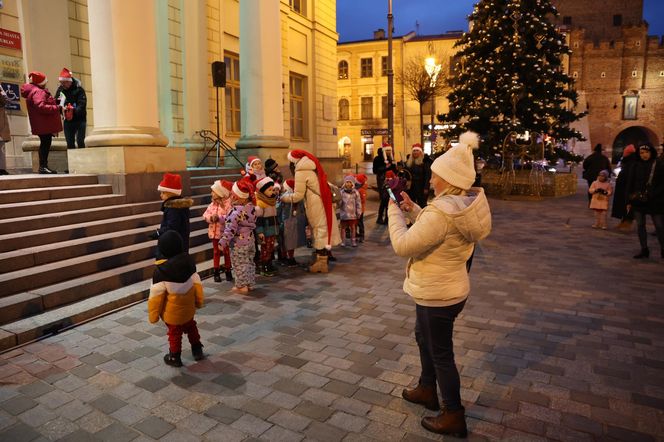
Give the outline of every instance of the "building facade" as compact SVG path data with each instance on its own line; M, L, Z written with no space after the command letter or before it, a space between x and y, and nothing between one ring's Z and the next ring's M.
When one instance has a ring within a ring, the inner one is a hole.
M121 141L117 129L109 139L108 127L150 127L150 135L137 142L153 146L183 148L188 166L197 164L204 151L203 140L195 133L204 129L216 131L218 92L221 136L230 146L237 146L243 156L258 153L263 157L273 156L283 162L288 148L307 149L324 158L336 158L336 140L336 3L331 0L143 0L5 0L0 10L0 29L20 39L19 46L0 45L3 87L13 90L26 80L26 74L34 69L45 72L50 80L48 87L54 93L60 69L69 66L88 94L88 147L133 144L127 137ZM9 167L13 169L30 167L30 134L23 100L17 100L9 116L14 141L7 146ZM226 87L213 87L211 63L215 61L225 61ZM102 161L78 158L74 163ZM65 152L68 157L84 155L80 152ZM55 149L62 149L62 141L55 143Z
M590 141L577 153L588 154L591 146L600 143L605 146L605 153L617 162L625 145L649 142L656 146L662 143L664 138L664 39L648 35L648 25L643 19L643 0L605 0L598 9L595 1L553 0L561 14L555 21L568 36L572 54L569 61L569 75L575 79L580 98L580 108L588 110L588 116L579 123L579 128Z
M387 42L384 31L377 30L374 39L341 43L337 46L337 88L338 148L346 167L367 169L377 150L387 138ZM393 39L394 103L394 151L397 160L405 159L410 152L412 145L421 141L421 133L425 134L424 149L430 153L429 128L432 114L441 114L448 111L448 100L442 95L435 97L433 109L428 101L423 107L423 127L420 123L420 106L403 84L409 63L419 63L423 66L427 57L433 56L442 69L436 81L442 81L450 74L451 59L456 51L453 47L459 37L460 33L451 33L442 35L420 36L411 33ZM434 125L440 124L434 118Z

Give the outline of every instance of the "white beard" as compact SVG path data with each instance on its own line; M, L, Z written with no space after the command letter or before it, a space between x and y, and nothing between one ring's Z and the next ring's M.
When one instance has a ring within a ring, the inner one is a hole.
M411 167L414 165L416 165L418 166L423 164L423 156L419 156L418 158L413 158L412 154L407 161L406 164L406 166L410 168Z

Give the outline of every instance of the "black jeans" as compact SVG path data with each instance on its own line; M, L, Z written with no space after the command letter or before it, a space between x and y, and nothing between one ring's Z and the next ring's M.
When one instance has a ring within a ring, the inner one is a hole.
M41 168L48 167L48 156L49 154L53 136L52 134L46 134L44 135L38 135L40 140L39 155L39 167Z
M86 125L86 121L69 121L65 120L63 125L65 137L68 149L72 149L76 148L76 143L78 146L78 148L85 148Z
M454 320L463 309L466 301L446 307L434 307L416 306L416 317L415 334L420 353L421 367L420 384L435 387L437 381L440 391L444 408L450 411L458 410L462 408L460 393L460 380L458 371L455 364L452 341Z
M637 224L637 232L641 248L643 249L647 248L646 214L643 212L637 210L633 210L635 220ZM664 249L664 214L651 214L652 219L655 226L657 237L661 248Z

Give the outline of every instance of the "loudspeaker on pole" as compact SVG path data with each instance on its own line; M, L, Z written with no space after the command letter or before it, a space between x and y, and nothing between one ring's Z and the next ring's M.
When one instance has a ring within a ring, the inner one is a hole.
M212 70L212 78L214 87L225 87L226 81L226 67L224 62L220 61L216 61L211 64Z

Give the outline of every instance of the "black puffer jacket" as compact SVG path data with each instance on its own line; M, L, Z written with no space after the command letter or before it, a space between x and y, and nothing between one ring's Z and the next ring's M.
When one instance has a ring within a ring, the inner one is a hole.
M638 160L638 154L633 153L625 157L623 157L620 164L621 166L621 170L616 180L614 192L613 202L611 216L620 219L624 218L627 213L626 206L628 203L627 187L631 179L631 177L634 166Z
M59 86L55 94L56 103L60 104L60 94L65 95L65 104L71 104L75 107L73 121L86 121L87 115L86 107L87 105L87 99L86 94L79 80L74 78L73 83L69 89L65 89L61 86Z
M188 252L189 248L190 224L190 208L193 204L193 200L188 198L183 198L175 196L163 202L162 206L163 216L160 228L158 230L158 235L161 235L167 231L174 230L179 233L183 241L184 251Z
M628 200L630 195L632 195L637 192L642 192L646 190L653 164L655 164L655 169L649 192L649 200L645 203L641 203L637 201L630 201L636 211L648 214L664 214L664 161L652 159L648 161L639 160L634 165L627 188Z

